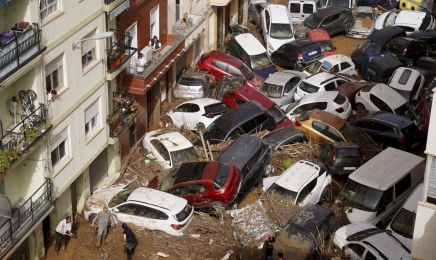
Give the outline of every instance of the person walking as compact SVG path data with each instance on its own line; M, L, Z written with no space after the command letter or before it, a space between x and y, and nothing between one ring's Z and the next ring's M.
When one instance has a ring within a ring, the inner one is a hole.
M266 244L265 245L265 260L272 260L273 258L273 253L274 247L273 243L275 242L275 238L270 236Z
M63 247L62 253L69 254L66 250L67 236L71 237L74 235L71 231L71 218L72 217L68 216L67 217L59 222L56 228L55 233L55 237L56 239L54 253L56 259L58 256L58 252L61 245L62 243Z
M138 60L137 58L136 64L137 68L136 69L137 73L142 75L144 71L144 67L146 63L145 58L144 58L142 53L139 53L138 56Z
M95 225L95 223L98 219L98 230L95 242L98 248L101 246L102 238L103 236L103 241L105 241L107 236L107 227L109 223L109 221L111 222L111 226L115 225L115 223L111 214L108 210L108 206L104 206L102 211L99 212L94 219L92 223L92 227L96 226Z
M125 249L127 255L127 259L130 260L131 260L134 253L134 248L135 248L137 244L137 240L132 230L129 228L128 227L126 223L123 223L122 225L123 231L124 229L123 233Z

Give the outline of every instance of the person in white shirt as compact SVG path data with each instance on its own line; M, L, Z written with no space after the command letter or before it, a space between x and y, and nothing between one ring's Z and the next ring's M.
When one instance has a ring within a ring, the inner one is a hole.
M58 256L58 252L61 245L62 243L63 247L62 253L69 254L66 250L66 248L67 236L71 237L74 235L71 231L71 217L67 216L65 219L60 221L56 228L55 236L56 240L54 252L55 254L55 258L59 257Z
M136 62L137 69L137 73L139 74L143 74L144 70L144 65L145 67L146 62L144 58L142 53L139 53L138 56L138 58Z
M47 92L47 102L50 103L53 101L54 101L54 100L57 95L57 91L53 89L54 90L52 90L49 92Z

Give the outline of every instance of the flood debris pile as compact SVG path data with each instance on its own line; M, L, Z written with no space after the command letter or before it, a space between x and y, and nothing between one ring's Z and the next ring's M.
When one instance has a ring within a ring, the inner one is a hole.
M271 160L274 167L274 172L271 173L271 176L279 176L282 172L288 168L294 163L300 160L316 160L319 153L319 143L315 142L308 143L307 142L303 143L297 143L286 145L279 146L279 150L275 152Z
M291 203L291 200L282 194L272 193L265 193L260 199L267 215L273 224L279 227L283 227L290 218L292 216L296 214L296 213L302 208L298 206Z

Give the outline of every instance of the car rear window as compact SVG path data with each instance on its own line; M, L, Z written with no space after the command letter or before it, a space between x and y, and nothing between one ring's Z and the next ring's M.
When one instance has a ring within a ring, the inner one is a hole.
M192 78L180 77L177 83L181 85L192 86L202 86L202 79Z
M175 216L176 218L179 222L183 221L189 217L193 209L191 205L188 203L187 203L184 209Z
M410 125L406 127L401 129L401 132L405 135L409 135L415 133L416 128L414 124L410 124Z
M319 89L319 87L312 85L304 81L299 85L300 89L306 92L310 93L314 93L318 91Z
M378 42L372 42L371 39L366 39L366 40L359 45L358 45L357 49L366 54L369 55L375 54L380 52L383 46Z
M215 176L213 185L214 189L219 189L223 187L227 180L229 172L230 167L227 165L222 163L219 167L216 176Z
M419 30L425 30L429 27L431 20L431 16L428 14L427 13L423 19L421 26L420 25Z
M333 51L333 49L334 51L333 46L331 41L318 41L318 42L324 50L324 51L329 52Z
M351 148L338 148L337 151L336 157L339 158L360 158L361 156L360 150L357 148L353 148L349 147Z
M333 101L337 104L341 105L346 101L346 97L343 94L339 93L338 94L334 100Z
M301 48L300 49L301 52L308 52L315 51L319 49L320 49L320 45L316 42L309 44L305 46L304 46Z
M312 112L313 111L308 111L304 112L300 115L299 120L300 122L305 121L309 119L310 115Z
M215 104L204 107L206 114L214 114L223 112L229 109L225 106L225 105L221 103L216 103L218 104Z

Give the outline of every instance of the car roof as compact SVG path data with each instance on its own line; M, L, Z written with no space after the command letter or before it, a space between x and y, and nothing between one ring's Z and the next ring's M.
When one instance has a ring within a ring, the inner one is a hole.
M237 88L233 91L234 95L238 96L238 95L243 97L248 100L254 100L260 103L263 107L268 108L269 108L275 105L275 102L274 102L269 98L262 93L252 87L248 86L242 86Z
M318 16L316 17L324 18L334 14L341 13L347 10L350 11L350 9L340 6L329 6L331 7L322 8L324 9L320 9L316 12L312 14L314 15Z
M382 83L378 84L377 83L374 87L373 86L369 92L369 93L373 94L388 104L391 108L395 109L407 102L407 100L397 92L387 85Z
M305 38L301 38L290 42L288 42L282 45L289 45L298 48L300 48L311 44L315 42L310 39Z
M214 121L218 125L226 132L228 132L236 126L241 124L241 122L244 122L260 114L264 113L264 111L259 105L261 104L256 101L252 100L245 103L228 111Z
M302 98L300 101L299 105L310 103L319 102L325 102L332 101L336 98L339 93L338 91L322 91L324 92L319 92L311 93L302 97Z
M360 90L368 84L367 82L345 82L336 88L336 90L344 95L349 98L353 95L354 95Z
M213 104L221 103L221 102L215 99L209 98L202 98L198 99L194 99L187 101L181 104L191 103L193 104L197 104L203 106L207 106Z
M179 132L162 132L159 130L157 130L147 133L147 135L151 141L152 140L156 139L160 141L168 150L170 152L182 150L193 146L191 142L184 136Z
M317 109L315 109L310 113L310 117L324 122L330 125L339 130L345 124L345 120L339 117L325 111Z
M307 33L312 40L316 41L320 41L331 40L330 36L329 36L328 32L322 29L312 29L314 30L309 30Z
M327 56L319 60L319 62L327 61L333 64L333 65L346 61L351 63L354 64L351 58L347 56L340 54L334 54L336 55Z
M436 29L432 29L434 30L421 30L415 31L408 35L408 37L415 38L435 38L436 36Z
M210 58L224 62L236 67L237 68L239 68L242 64L243 62L240 60L230 55L225 54L225 53L214 50L210 52L208 54ZM207 56L207 54L202 55L205 56Z
M235 139L221 154L216 160L225 163L234 164L237 168L242 169L245 163L251 156L253 154L259 150L263 143L261 139L257 137L245 134Z
M338 77L334 75L323 71L318 73L317 73L310 76L305 79L304 81L313 85L318 86L324 81L332 79L336 77Z
M373 13L374 12L374 8L373 7L365 6L358 6L356 9L357 13L358 12Z
M388 256L390 260L391 259L408 259L410 254L401 244L401 243L390 235L385 232L381 232L374 235L367 237L362 241L364 241L371 244L374 248L378 249L384 256Z
M190 78L203 78L205 75L205 73L195 72L186 72L188 73L184 73L179 77Z
M291 127L284 127L277 130L273 131L269 133L265 136L262 139L264 143L270 145L270 146L275 147L284 141L292 138L295 136L301 136L302 138L306 137L304 133L298 130Z
M158 190L145 187L138 187L128 197L127 201L133 201L142 202L172 211L173 211L180 202L187 201L184 199L176 196L169 193Z
M411 68L401 67L395 70L390 81L389 86L395 89L397 89L405 91L412 91L414 84L409 84L416 82L417 78L421 77L421 73L417 70ZM403 84L399 83L400 79L402 76L406 71L410 71L410 75L406 81L406 84Z
M265 48L259 41L255 36L250 33L243 33L245 34L240 34L235 37L235 39L246 52L249 56L261 54L266 52Z
M418 164L425 160L425 159L419 156L403 151L394 148L388 147L369 161L349 175L349 179L367 186L383 191L389 188L398 181L398 174L411 172ZM401 166L402 171L398 171L399 166Z
M183 163L178 166L176 171L170 171L168 174L172 173L172 177L174 177L174 185L176 185L180 183L192 181L201 180L206 167L207 167L208 162L186 162L184 163Z
M426 12L414 11L407 10L403 10L399 12L395 20L394 26L395 25L412 25L417 26L421 25L422 22L424 17L426 16Z
M352 142L342 142L339 141L335 142L330 142L322 144L320 145L322 146L327 145L332 146L336 148L361 148L358 145Z
M283 72L276 72L270 75L264 82L265 83L266 83L283 86L292 78L303 75L305 73L300 72L296 73L292 73L281 71Z
M288 15L288 10L286 6L279 4L271 4L266 7L270 12L271 23L280 24L288 24L290 23Z
M401 27L393 26L388 26L390 27L385 27L377 31L376 31L369 36L367 37L372 41L374 41L382 43L386 43L391 39L395 37L405 35L405 31Z
M304 186L314 175L318 175L321 170L320 166L311 162L303 160L300 160L284 171L276 181L275 184L276 184L288 190L296 192L300 191Z
M394 125L401 129L410 125L414 123L409 119L399 115L384 111L378 111L376 112L371 112L366 115L367 116L362 117L362 119L374 119L380 121L386 122L392 125Z
M317 232L319 227L322 223L330 214L334 213L329 209L316 204L312 204L314 205L307 206L302 209L298 212L290 219L289 223L296 226L302 227L308 230Z

